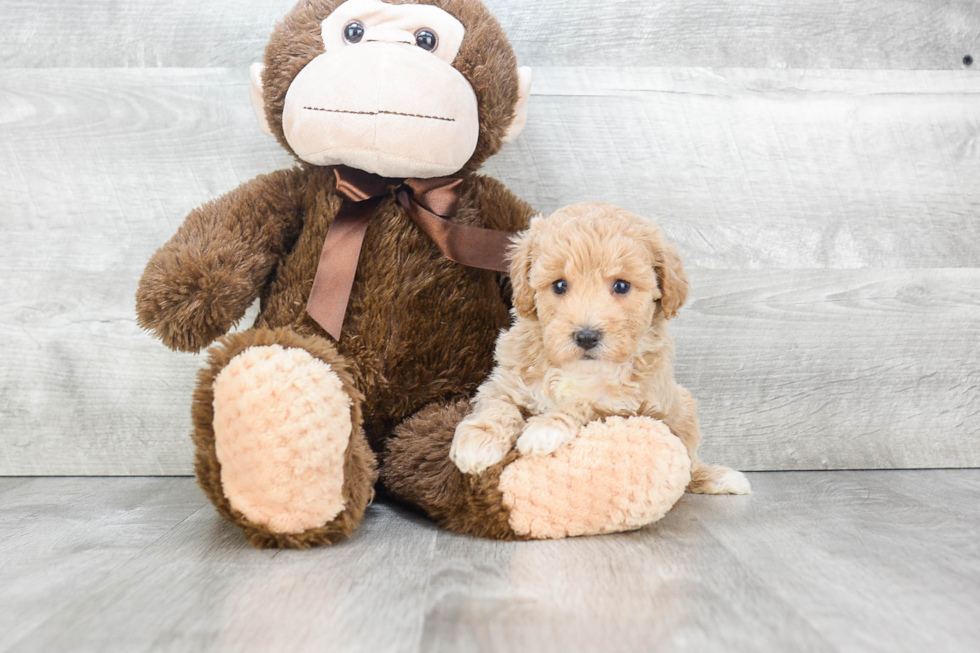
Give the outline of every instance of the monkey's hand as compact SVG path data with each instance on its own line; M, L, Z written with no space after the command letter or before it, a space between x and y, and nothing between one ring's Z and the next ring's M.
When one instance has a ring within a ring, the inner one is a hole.
M203 251L188 249L163 248L151 259L141 279L137 294L137 315L139 325L158 337L170 348L182 351L197 352L227 332L242 315L257 295L257 290L250 282L251 275L243 273L241 264L224 265L224 261Z
M241 318L267 282L276 265L301 229L302 215L298 202L297 170L284 170L259 177L220 198L193 211L172 239L155 253L145 269L138 288L136 308L139 325L153 333L172 349L193 352L199 351L224 334Z

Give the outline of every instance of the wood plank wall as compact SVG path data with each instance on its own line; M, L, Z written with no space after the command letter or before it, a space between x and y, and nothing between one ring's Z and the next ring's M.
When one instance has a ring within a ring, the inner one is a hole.
M490 0L523 62L537 68L529 124L523 136L484 167L543 212L583 199L603 199L660 220L682 252L693 279L693 298L676 322L678 376L701 400L705 458L751 470L979 466L980 454L980 63L966 67L963 56L980 57L980 3L970 0L569 0L559 3ZM291 0L90 2L0 0L0 474L183 474L191 472L188 408L198 357L171 353L135 327L132 298L143 264L195 206L263 172L290 165L290 159L256 129L248 100L247 64L258 59L272 25L292 4Z

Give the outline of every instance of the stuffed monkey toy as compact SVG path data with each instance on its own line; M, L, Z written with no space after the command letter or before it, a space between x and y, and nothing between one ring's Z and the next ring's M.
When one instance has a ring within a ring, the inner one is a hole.
M210 346L207 363L200 373L192 405L197 481L216 508L256 546L305 548L340 541L358 526L377 489L421 509L441 525L458 532L501 539L541 538L636 528L661 516L642 509L661 488L641 433L628 439L601 422L590 426L592 449L587 465L560 458L522 459L514 452L480 474L462 474L448 457L455 427L469 410L468 400L493 366L494 338L508 325L510 294L504 255L510 233L526 228L534 211L496 180L475 174L484 161L519 134L526 120L531 71L520 68L499 24L478 0L302 0L274 30L261 65L252 66L252 98L262 128L298 159L297 167L261 176L191 212L175 235L149 260L137 294L138 322L174 350L196 352ZM260 314L251 329L226 335L257 297ZM623 465L623 446L633 446L632 464ZM619 474L617 484L586 481ZM635 489L628 497L613 488L625 484Z

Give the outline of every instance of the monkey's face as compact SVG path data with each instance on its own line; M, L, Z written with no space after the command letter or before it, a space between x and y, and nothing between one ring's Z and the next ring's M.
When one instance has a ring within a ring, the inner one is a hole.
M320 24L325 52L306 65L290 84L283 107L282 126L287 142L299 158L314 165L346 165L388 177L433 177L451 174L461 169L473 154L478 142L480 128L477 97L468 80L452 65L467 32L461 22L441 8L430 5L406 4L395 5L376 0L347 0Z
M389 177L434 177L474 171L503 144L515 140L526 122L532 70L520 67L500 25L478 0L301 0L274 29L265 53L265 64L252 65L252 101L262 129L305 162L315 165L346 165Z

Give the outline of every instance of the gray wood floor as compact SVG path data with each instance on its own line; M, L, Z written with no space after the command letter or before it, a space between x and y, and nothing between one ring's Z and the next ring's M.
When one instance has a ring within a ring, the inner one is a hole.
M980 512L980 470L752 473L755 493L748 497L686 496L662 523L636 533L553 542L499 543L450 535L402 508L375 504L353 540L332 548L304 552L255 550L217 516L190 478L0 478L0 651L370 651L734 651L980 651Z

